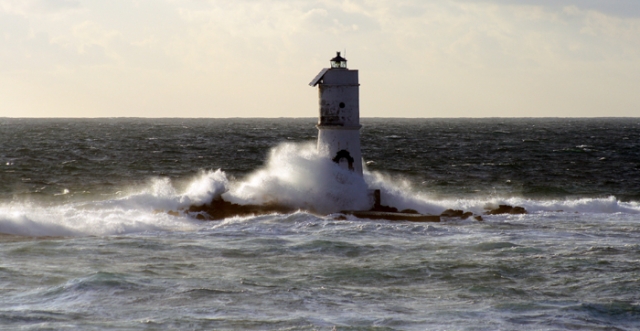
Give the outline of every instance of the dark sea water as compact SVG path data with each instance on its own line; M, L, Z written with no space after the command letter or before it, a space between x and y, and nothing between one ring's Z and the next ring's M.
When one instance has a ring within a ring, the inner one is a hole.
M315 155L316 119L0 119L0 329L7 330L273 330L640 330L640 119L362 119L362 153L366 167L364 181L343 174L334 186L333 164ZM527 215L483 215L484 221L448 219L435 224L336 218L336 212L357 203L338 199L368 189L382 189L382 203L436 215L451 207L480 214L501 204L523 206ZM177 216L167 214L220 197L241 203L278 203L301 210L290 214L274 214L203 222L183 213Z

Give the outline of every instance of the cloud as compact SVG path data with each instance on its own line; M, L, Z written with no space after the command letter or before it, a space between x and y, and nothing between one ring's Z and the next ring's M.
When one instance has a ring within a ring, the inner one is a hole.
M36 14L53 14L80 9L81 7L80 1L74 0L0 0L0 9L7 13L25 16Z
M487 0L455 0L460 2L481 3L489 3L514 6L524 5L529 6L538 6L546 8L556 11L568 6L574 6L582 10L593 10L607 15L626 18L640 17L640 3L635 0L581 0L579 1L567 0Z
M640 99L630 88L640 72L640 18L633 13L639 5L621 0L571 2L567 1L445 0L428 1L410 0L209 0L143 0L131 1L0 0L0 70L7 74L2 77L9 87L23 79L23 86L34 86L24 73L39 77L31 93L46 95L64 95L62 88L75 88L82 105L73 106L75 101L42 96L43 103L59 109L93 107L101 114L113 114L115 108L129 108L123 115L151 116L314 116L314 111L306 111L317 95L305 85L336 52L346 49L350 67L361 69L363 115L368 116L501 116L507 114L577 114L577 108L595 112L598 104L617 103L627 112L640 106ZM28 110L24 89L5 93ZM620 14L621 6L630 8L627 14ZM67 87L58 82L69 81Z

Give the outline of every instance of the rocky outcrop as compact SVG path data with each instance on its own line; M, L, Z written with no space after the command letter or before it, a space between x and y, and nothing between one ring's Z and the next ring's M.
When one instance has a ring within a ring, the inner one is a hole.
M214 200L207 204L197 206L193 205L187 209L180 212L174 211L169 211L168 214L175 216L185 213L199 220L220 220L231 217L238 216L251 216L278 213L283 214L295 212L296 209L280 205L242 205L231 203L220 198ZM430 215L424 215L413 209L405 209L399 212L397 208L378 204L368 211L342 211L343 214L355 216L359 218L370 219L381 219L395 221L428 222L439 222L441 217L466 219L472 217L478 221L482 221L482 217L471 212L465 212L461 210L446 209L440 216ZM346 220L347 218L343 215L339 215L333 218L336 220ZM517 211L524 208L505 206ZM508 210L504 208L502 210Z
M376 204L375 206L368 211L383 212L399 213L397 208L383 205Z
M465 212L462 210L446 209L448 210L443 211L440 216L442 217L453 218L468 219L469 217L473 217L474 219L478 221L482 221L483 220L481 216L477 215L475 215L471 212Z
M192 206L187 209L186 212L201 220L219 220L235 216L240 216L261 215L275 213L290 213L295 211L295 209L279 205L240 205L225 201L222 199L214 199L211 203L199 206Z
M442 212L440 216L446 217L457 218L466 219L474 215L473 214L472 212L465 212L462 210L458 210L448 209L443 212Z
M514 206L506 205L499 205L499 207L488 211L484 214L489 215L510 214L527 214L527 212L525 208L518 206L512 207Z

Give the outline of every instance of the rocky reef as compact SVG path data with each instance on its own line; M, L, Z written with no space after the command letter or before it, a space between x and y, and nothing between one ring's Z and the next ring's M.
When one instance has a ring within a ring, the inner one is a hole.
M255 205L241 205L229 202L221 198L217 198L206 204L198 206L194 205L183 211L193 217L200 220L220 220L231 217L238 216L249 216L262 215L276 213L291 213L296 211L297 209L275 204ZM352 215L360 218L375 219L381 219L397 221L404 220L408 221L433 222L439 222L441 217L450 219L452 218L467 219L471 217L478 221L483 221L482 216L473 214L472 212L460 210L448 209L444 211L439 215L424 215L412 209L399 210L394 207L386 206L376 203L373 208L367 211L342 211L341 214ZM484 215L517 214L527 214L525 208L519 206L499 205L498 208L488 209ZM169 214L177 216L180 212L170 211ZM347 218L341 217L338 219L345 219Z
M217 198L210 202L210 203L199 206L191 206L185 211L189 214L200 220L220 220L231 217L238 216L262 215L276 213L290 213L295 211L296 209L291 208L280 205L242 205L236 204L226 201L221 198Z
M525 208L518 206L503 205L499 205L499 207L497 208L491 209L486 212L487 215L512 214L527 214L527 212Z

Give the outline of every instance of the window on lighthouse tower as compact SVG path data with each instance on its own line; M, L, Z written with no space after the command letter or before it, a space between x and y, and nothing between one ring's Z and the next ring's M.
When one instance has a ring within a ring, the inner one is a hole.
M347 67L347 61L346 59L341 57L340 52L337 52L337 56L330 60L331 66L331 68L341 68L346 69Z

